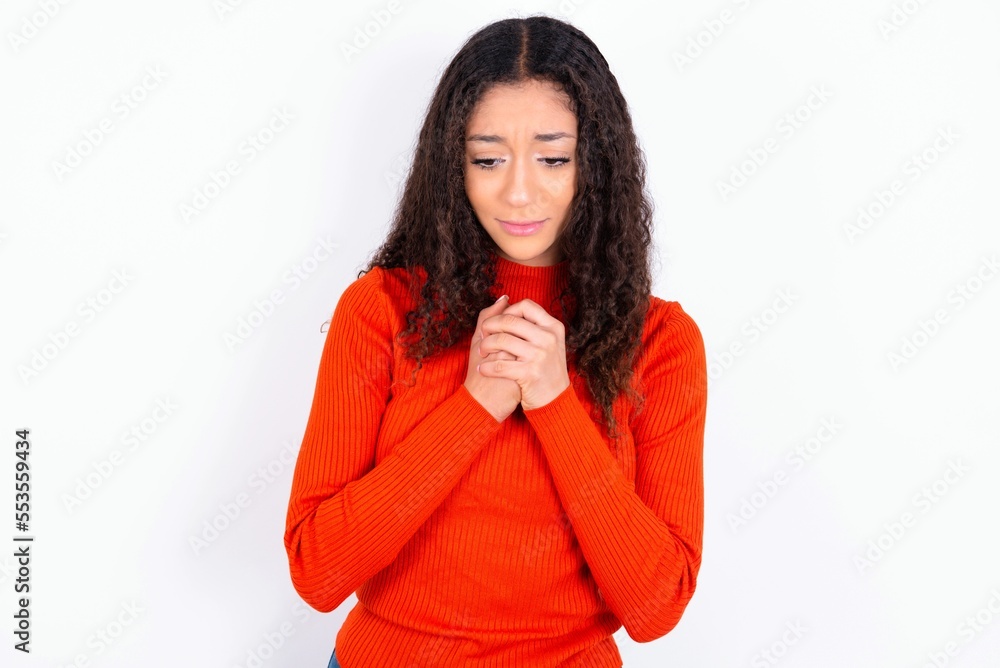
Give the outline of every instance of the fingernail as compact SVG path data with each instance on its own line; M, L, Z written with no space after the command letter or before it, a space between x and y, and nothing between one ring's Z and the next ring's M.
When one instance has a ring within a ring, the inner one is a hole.
M495 303L495 304L506 298L508 298L508 295L504 294L506 295L503 295L499 298L497 300Z

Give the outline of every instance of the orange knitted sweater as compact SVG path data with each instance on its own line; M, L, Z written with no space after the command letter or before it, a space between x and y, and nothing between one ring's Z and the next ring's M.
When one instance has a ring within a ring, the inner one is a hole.
M618 667L623 664L612 634L623 626L634 641L649 642L674 629L693 594L701 561L703 522L703 443L707 393L706 353L698 326L679 304L651 296L633 381L642 380L646 404L639 412L620 394L613 410L623 435L616 455L584 382L569 365L571 385L547 405L525 411L521 407L500 423L464 387L471 337L426 360L410 386L413 364L394 341L413 305L403 269L374 268L346 287L335 308L321 356L312 407L294 471L284 538L293 586L306 603L323 613L334 610L356 591L358 599L335 638L336 655L343 668L447 667ZM543 268L524 265L498 257L496 296L507 293L511 304L530 298L564 323L568 321L555 299L568 282L568 260Z

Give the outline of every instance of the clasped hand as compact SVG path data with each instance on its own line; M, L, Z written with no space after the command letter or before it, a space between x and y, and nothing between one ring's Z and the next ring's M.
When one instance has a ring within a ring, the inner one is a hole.
M505 378L516 381L520 388L522 409L529 410L546 405L564 391L570 384L566 360L564 325L529 298L507 306L501 314L484 319L481 326L483 336L479 348L480 356L485 357L494 352L505 351L517 359L494 359L479 364L478 371L485 376Z

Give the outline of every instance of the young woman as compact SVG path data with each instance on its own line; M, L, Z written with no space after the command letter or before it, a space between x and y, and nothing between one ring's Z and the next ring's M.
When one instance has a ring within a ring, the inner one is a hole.
M433 94L392 229L372 260L338 299L322 353L312 406L294 473L284 538L294 589L317 611L333 611L356 591L358 600L337 635L330 665L348 668L422 666L622 666L613 633L623 626L636 642L650 642L674 629L693 594L701 561L703 518L703 443L707 390L705 351L699 328L678 302L651 296L652 207L645 194L645 165L621 91L601 52L581 30L551 17L535 16L494 22L473 34L454 57Z

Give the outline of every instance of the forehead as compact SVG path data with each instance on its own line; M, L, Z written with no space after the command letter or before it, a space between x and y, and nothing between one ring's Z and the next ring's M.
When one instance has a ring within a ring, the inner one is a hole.
M469 120L469 131L491 129L487 126L529 127L534 125L552 127L554 123L561 129L576 129L576 118L570 107L570 97L550 82L531 81L518 84L497 84L490 88L478 101Z

